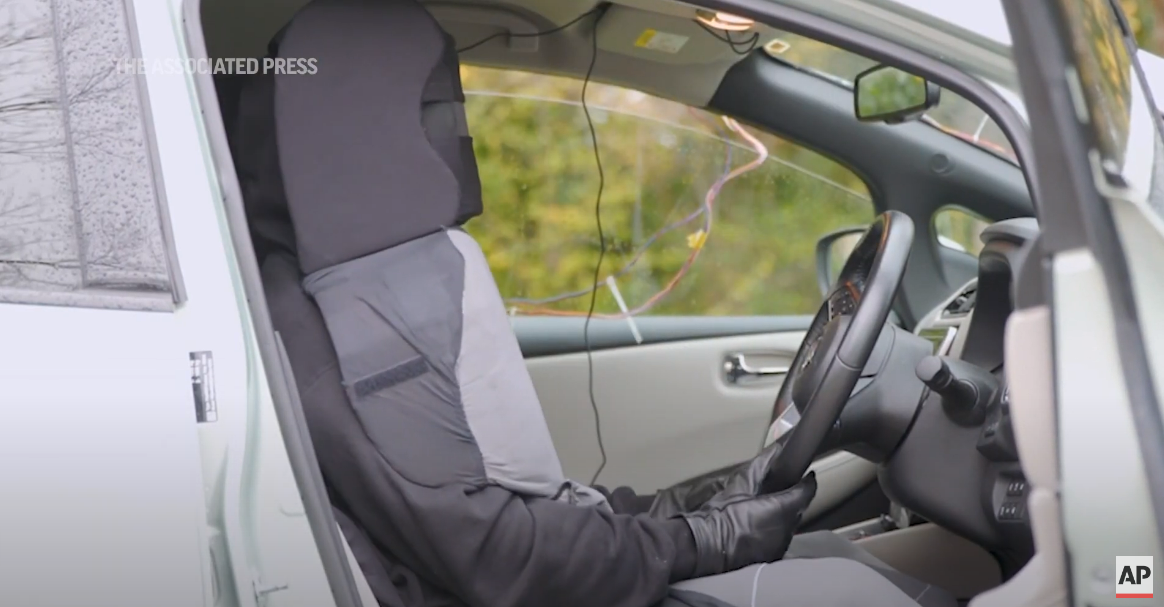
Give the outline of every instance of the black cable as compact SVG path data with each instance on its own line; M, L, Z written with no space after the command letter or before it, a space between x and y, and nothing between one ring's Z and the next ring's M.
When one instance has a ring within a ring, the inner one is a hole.
M570 21L560 26L547 30L530 33L513 33L506 31L495 33L467 46L457 49L456 53L462 53L478 47L492 40L500 37L515 38L526 38L539 37L559 32L570 27L591 15L595 15L605 10L605 5L601 5L582 14Z
M601 204L605 181L600 155L596 129L586 101L586 95L596 62L598 52L597 37L597 25L605 9L604 5L602 11L595 9L594 31L591 36L592 52L589 65L583 81L581 96L581 105L586 118L591 137L599 180L595 206L595 215L599 241L599 252L594 274L593 284L597 285L601 271L606 246L601 217ZM599 476L607 464L607 459L602 432L599 412L594 391L594 376L593 355L589 334L589 328L595 310L598 288L591 290L591 298L583 329L588 371L588 393L594 416L597 441L601 457L600 464L589 484L595 485Z
M605 182L605 177L601 161L596 130L586 99L586 95L596 62L598 53L597 34L597 25L609 5L602 4L560 26L544 31L516 34L508 32L498 32L457 50L458 54L474 49L494 39L502 37L511 37L520 38L545 36L562 31L590 16L594 16L594 30L591 35L591 58L582 84L581 103L587 122L591 137L599 179L598 189L595 206L595 215L599 239L599 253L594 275L594 284L597 285L605 253L606 244L601 219L601 203ZM594 485L607 463L607 459L601 427L600 414L597 404L594 389L594 372L592 351L589 335L589 328L595 310L598 288L591 290L591 300L583 328L588 370L588 390L590 403L594 414L596 435L601 458L600 464L589 485Z
M717 39L727 44L735 54L743 56L750 53L756 48L760 35L758 32L753 32L752 36L746 40L736 41L731 38L730 32L727 32L722 36L710 27L698 20L693 21L705 31ZM746 49L743 45L747 45Z

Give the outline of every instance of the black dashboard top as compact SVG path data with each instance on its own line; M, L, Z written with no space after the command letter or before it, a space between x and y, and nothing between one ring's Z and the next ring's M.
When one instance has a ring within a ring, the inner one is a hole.
M1010 241L1014 244L1021 246L1035 239L1039 233L1039 226L1036 218L1016 218L995 223L984 229L980 237L984 244L988 244L993 241L1000 240Z
M1038 222L1032 218L1020 218L995 223L983 231L981 238L985 245L979 257L978 282L973 314L966 329L967 335L960 354L962 359L989 370L994 370L1002 367L1004 356L1004 340L1006 321L1015 308L1014 287L1025 252L1025 246L1038 237Z

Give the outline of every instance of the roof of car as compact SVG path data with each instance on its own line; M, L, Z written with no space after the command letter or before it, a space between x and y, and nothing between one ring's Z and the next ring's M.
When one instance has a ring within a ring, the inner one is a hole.
M990 83L1025 115L1014 65L1010 55L1010 39L1001 0L977 0L961 3L948 0L768 0L819 15L943 59ZM742 58L702 33L691 22L695 5L669 0L615 0L615 8L604 17L603 29L611 33L599 42L603 52L622 56L620 61L599 61L594 77L617 84L632 83L642 90L696 106L706 105L729 68ZM533 31L566 24L595 7L597 0L476 0L453 4L436 0L422 0L462 45L495 31L499 25ZM216 24L206 28L211 56L236 57L261 56L271 35L308 0L201 0L203 16ZM568 74L585 72L591 44L581 30L564 32L540 41L546 52L522 52L518 45L497 43L481 46L463 55L463 61ZM625 42L629 31L641 31L646 26L691 37L683 51L670 55L649 52ZM1164 60L1141 50L1140 56L1157 97L1164 99ZM765 27L762 43L780 33ZM176 4L194 0L170 0Z

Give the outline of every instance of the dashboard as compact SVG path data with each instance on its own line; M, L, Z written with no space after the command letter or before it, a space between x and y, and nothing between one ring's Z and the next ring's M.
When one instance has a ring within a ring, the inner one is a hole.
M978 278L975 278L963 286L920 321L915 333L934 343L934 355L957 357L964 345L967 327L976 303Z
M1039 235L1038 222L1033 218L1020 218L998 222L986 228L981 235L984 247L979 256L979 275L964 285L922 318L914 332L934 343L936 355L961 359L987 369L1000 370L1003 363L1003 341L1006 320L1014 308L1014 291L1015 269L1019 267L1026 252L1025 246Z

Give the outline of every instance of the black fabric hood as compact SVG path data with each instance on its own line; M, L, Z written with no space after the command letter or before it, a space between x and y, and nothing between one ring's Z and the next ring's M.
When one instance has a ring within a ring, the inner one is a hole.
M269 56L293 61L314 59L315 73L268 73L256 75L241 95L235 158L259 259L274 249L295 253L305 274L380 251L446 227L458 225L481 212L480 183L465 120L458 61L453 41L415 0L314 0L298 13L269 45Z

